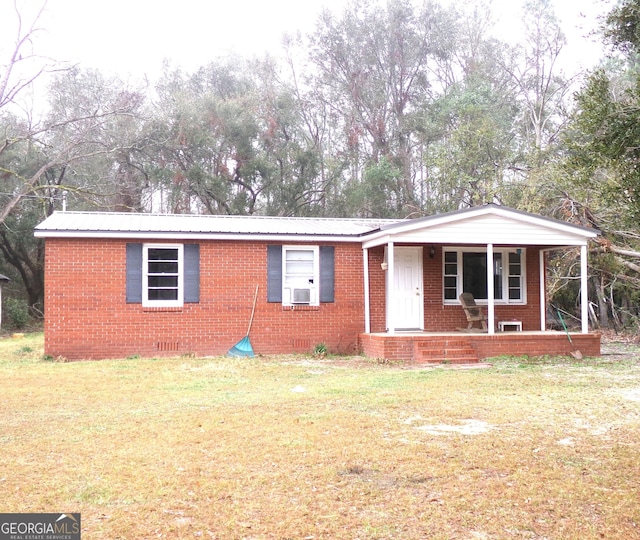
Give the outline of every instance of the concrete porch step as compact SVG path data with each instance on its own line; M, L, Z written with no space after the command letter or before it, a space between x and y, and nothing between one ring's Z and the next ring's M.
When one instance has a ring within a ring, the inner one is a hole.
M448 338L446 339L439 339L419 340L414 342L414 361L417 363L443 363L458 364L479 363L479 358L477 353L467 340L458 338Z

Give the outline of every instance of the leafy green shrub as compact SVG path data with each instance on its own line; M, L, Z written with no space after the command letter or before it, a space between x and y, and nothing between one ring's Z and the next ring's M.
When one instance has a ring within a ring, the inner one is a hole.
M28 306L25 301L17 298L7 298L4 302L4 310L12 328L21 329L27 325L30 319L29 310Z

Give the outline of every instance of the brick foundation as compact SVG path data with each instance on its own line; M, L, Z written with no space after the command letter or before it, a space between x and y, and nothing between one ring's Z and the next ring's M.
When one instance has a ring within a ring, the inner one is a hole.
M458 351L462 339L475 351L479 360L501 356L543 356L548 355L567 356L576 351L580 351L584 357L592 357L601 355L601 335L596 333L584 334L571 334L572 344L565 334L560 332L507 332L491 335L459 332L448 335L452 342L452 348ZM428 334L414 335L360 334L361 351L368 357L417 363L429 361L447 361L446 355L439 359L425 360L417 343L431 341L440 342L445 339L443 334Z

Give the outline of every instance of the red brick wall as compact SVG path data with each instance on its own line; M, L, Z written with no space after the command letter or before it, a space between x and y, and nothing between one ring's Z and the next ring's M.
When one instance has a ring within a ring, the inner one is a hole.
M385 288L386 272L382 270L381 265L384 261L384 247L380 247L369 250L369 264L370 296L370 312L371 332L386 332L386 305Z
M319 343L325 343L331 353L354 353L358 347L358 335L364 331L364 288L362 270L362 250L360 244L335 244L335 302L312 307L283 308L280 303L267 303L267 242L212 241L200 242L201 297L199 303L172 309L151 309L125 302L125 258L126 240L106 239L71 239L49 238L46 242L45 292L46 296L45 353L70 359L187 354L208 355L224 354L246 334L256 286L260 286L258 301L250 338L255 354L309 352ZM442 305L442 249L438 247L435 258L429 259L428 249L424 248L424 297L425 331L451 331L467 325L461 306ZM527 306L496 306L496 320L515 318L523 322L523 330L539 330L539 294L538 249L527 249ZM383 261L384 248L369 250L371 332L385 332L385 274L380 265Z
M429 258L429 245L423 249L424 287L424 331L441 332L448 332L467 327L467 320L460 305L447 305L443 304L442 247L437 245L435 258ZM514 319L522 321L523 330L540 330L539 265L539 249L527 247L526 255L527 305L495 305L495 321ZM384 294L376 295L378 290L384 291L385 273L381 268L384 256L384 247L370 250L369 255L371 290L371 332L386 332L385 298Z
M267 242L200 242L200 302L173 309L151 309L125 302L125 258L126 240L104 239L68 239L50 238L46 240L45 287L46 291L45 354L73 359L187 354L208 355L224 354L246 334L257 284L260 290L250 338L255 354L268 354L312 351L315 345L325 342L330 352L351 353L356 351L358 336L364 329L362 250L359 244L335 244L335 303L323 303L317 308L309 307L286 310L280 303L267 303Z

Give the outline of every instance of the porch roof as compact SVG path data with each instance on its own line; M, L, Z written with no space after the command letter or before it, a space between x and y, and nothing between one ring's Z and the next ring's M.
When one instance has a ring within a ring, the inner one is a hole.
M488 245L530 245L554 247L565 246L585 246L592 239L601 234L598 230L493 204L488 204L483 206L390 224L385 224L377 231L372 231L363 238L363 248L370 248L386 244L390 242L399 243Z

